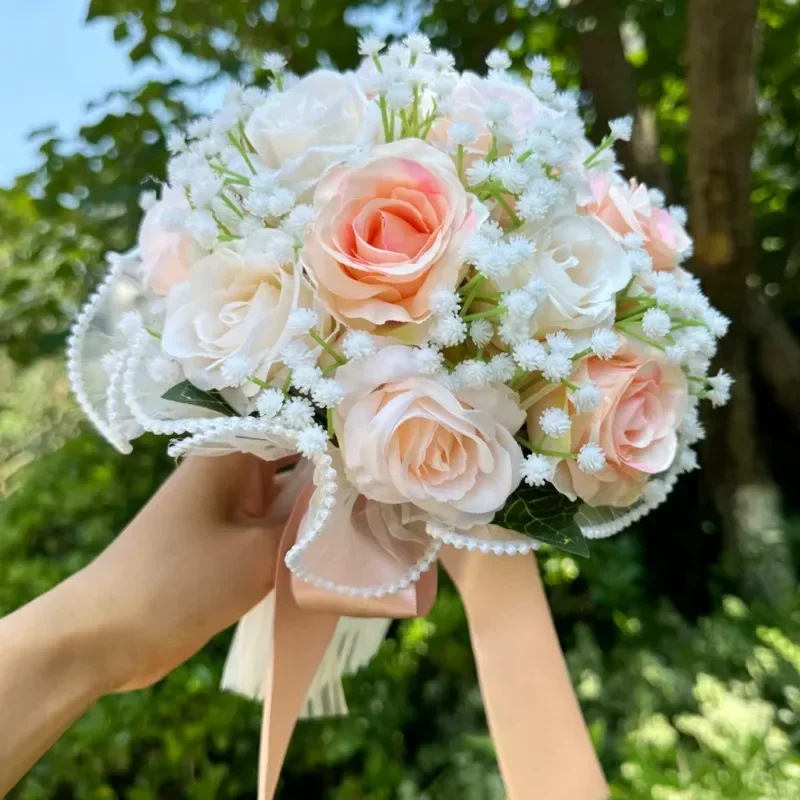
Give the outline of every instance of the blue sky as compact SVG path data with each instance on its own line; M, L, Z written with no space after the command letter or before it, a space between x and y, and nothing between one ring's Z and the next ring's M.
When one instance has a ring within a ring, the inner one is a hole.
M87 26L84 22L88 0L0 0L0 110L0 186L8 185L14 176L35 165L35 148L24 139L29 131L48 123L57 123L65 134L73 133L88 116L85 107L88 101L101 98L111 88L136 86L151 75L174 71L191 72L199 68L176 56L168 57L166 65L147 64L133 68L128 61L124 47L113 41L111 23L97 22Z

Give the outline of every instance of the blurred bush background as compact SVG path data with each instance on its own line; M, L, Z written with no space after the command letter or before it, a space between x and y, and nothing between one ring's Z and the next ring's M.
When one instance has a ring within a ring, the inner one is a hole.
M132 246L140 215L137 196L165 176L165 133L196 115L205 94L232 80L260 82L259 54L280 49L298 73L320 64L354 67L358 34L373 30L384 36L419 28L456 53L461 68L479 69L491 48L505 45L522 71L530 53L549 56L560 84L579 89L593 137L601 136L607 120L631 112L637 123L633 142L620 152L627 171L663 189L671 202L688 205L696 244L695 271L703 277L714 303L737 321L718 361L738 379L731 406L711 418L703 472L686 476L666 507L616 539L594 543L587 562L547 552L540 559L558 627L588 723L617 798L624 800L789 800L800 797L800 610L796 586L800 524L796 458L800 420L800 165L800 4L795 0L458 0L356 3L328 0L90 0L85 23L112 22L114 38L135 64L157 60L166 44L200 64L199 79L160 77L97 99L75 137L49 127L34 133L39 163L0 192L0 612L12 611L84 565L118 532L170 470L163 441L142 439L131 456L121 458L81 421L64 380L63 354L68 326L80 303L101 277L103 252ZM429 619L396 624L374 663L349 683L350 718L300 724L287 759L280 797L349 800L486 800L504 796L483 714L461 606L446 584ZM17 800L60 799L252 798L255 790L260 706L217 690L229 633L150 691L106 698L85 716L10 795Z

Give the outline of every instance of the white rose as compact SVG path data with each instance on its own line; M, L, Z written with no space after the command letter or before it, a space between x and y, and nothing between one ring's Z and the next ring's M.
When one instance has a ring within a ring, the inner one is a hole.
M165 295L172 286L186 279L193 264L206 253L190 234L170 229L165 223L164 217L172 212L189 212L190 207L183 191L165 185L160 199L145 212L139 231L138 245L141 262L141 273L145 287L160 295Z
M492 133L487 124L487 108L492 102L501 101L508 106L508 117L503 128L512 129L520 136L530 129L544 116L552 116L552 112L545 108L528 87L505 80L481 76L466 71L460 78L448 102L448 107L452 109L449 113L439 118L433 127L428 140L438 145L447 145L451 128L454 123L469 123L474 127L476 139L464 148L468 156L485 157L491 147ZM468 157L467 163L473 160Z
M308 74L285 91L271 93L262 105L255 109L246 126L246 135L268 168L279 171L278 178L282 185L293 190L301 201L329 167L346 159L357 147L378 143L381 130L380 114L376 105L368 100L357 79L352 73L339 73L321 69Z
M292 243L287 234L274 230L262 230L229 248L220 248L195 264L187 280L173 287L168 295L165 325L162 336L162 350L180 362L188 379L196 386L205 390L229 387L240 382L231 380L231 375L245 373L244 392L251 394L259 389L245 379L247 374L265 380L292 336L287 330L288 316L299 307L316 307L310 286L297 267L281 265L274 255L285 251ZM329 331L328 318L322 314L319 325L326 336Z
M548 293L531 319L531 335L542 337L550 332L563 329L576 334L576 341L580 341L598 327L611 327L616 316L616 294L624 288L633 275L623 248L596 219L571 215L556 218L538 234L536 255L526 267L515 270L509 277L497 281L500 288L505 291L523 286L532 275L540 277L547 286Z

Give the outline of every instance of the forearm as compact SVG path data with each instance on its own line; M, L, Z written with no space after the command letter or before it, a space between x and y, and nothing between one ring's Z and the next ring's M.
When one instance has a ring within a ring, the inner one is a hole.
M85 615L75 599L75 583L73 578L14 613L0 620L0 797L4 796L63 733L104 691L102 673L95 660L96 636L85 623Z

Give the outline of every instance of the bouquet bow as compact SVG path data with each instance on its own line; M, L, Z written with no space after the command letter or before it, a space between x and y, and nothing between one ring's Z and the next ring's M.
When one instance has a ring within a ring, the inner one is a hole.
M510 800L603 800L609 793L577 701L559 644L533 554L503 558L446 545L438 555L464 602L489 727L496 747L501 772ZM297 718L346 712L341 686L341 674L368 661L383 638L390 618L409 618L427 615L435 600L437 580L435 568L424 572L417 582L396 593L375 597L348 596L318 587L294 575L286 565L286 555L295 544L315 489L303 464L296 469L279 502L285 515L287 502L292 506L282 533L273 592L240 622L223 681L228 688L264 697L264 707L259 774L259 799L273 798L284 758ZM372 564L376 570L384 570L387 564ZM262 673L248 676L254 668Z

